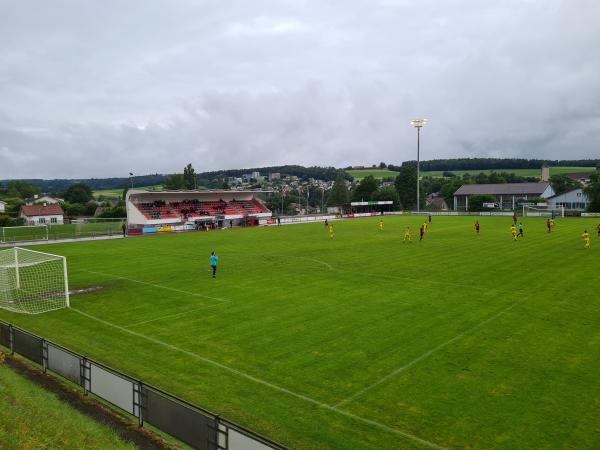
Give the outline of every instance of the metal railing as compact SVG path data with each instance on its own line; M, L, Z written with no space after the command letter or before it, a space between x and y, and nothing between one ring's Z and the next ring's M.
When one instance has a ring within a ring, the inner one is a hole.
M16 353L41 366L45 372L50 371L82 387L85 394L91 393L136 418L140 427L147 423L178 440L196 449L217 450L244 450L250 448L257 450L287 450L289 448L192 403L80 354L46 339L3 321L0 321L0 344L10 350L12 354Z

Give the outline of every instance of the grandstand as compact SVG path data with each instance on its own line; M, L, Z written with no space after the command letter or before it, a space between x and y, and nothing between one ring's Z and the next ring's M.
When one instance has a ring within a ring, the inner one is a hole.
M129 190L126 199L127 216L130 233L145 232L161 226L160 231L176 231L196 228L207 225L217 227L223 227L245 225L256 225L264 223L271 218L272 214L261 201L255 198L256 191L206 191L188 190L167 191Z

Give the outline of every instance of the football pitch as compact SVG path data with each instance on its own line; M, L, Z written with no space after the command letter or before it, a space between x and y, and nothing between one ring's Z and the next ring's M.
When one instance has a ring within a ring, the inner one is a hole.
M498 448L600 448L600 243L594 230L600 219L557 219L556 232L546 233L545 218L523 218L525 237L513 242L510 233L511 217L435 217L422 243L416 233L423 216L384 217L384 231L379 231L379 218L335 221L335 237L331 240L322 223L37 246L32 248L68 257L70 289L95 289L71 296L71 308L33 316L19 315L0 310L0 317L189 400L296 449ZM208 256L213 249L220 257L216 280L211 278ZM592 248L584 250L581 235L586 227L592 235ZM406 225L414 231L411 244L402 241ZM478 218L482 233L477 237L473 225Z

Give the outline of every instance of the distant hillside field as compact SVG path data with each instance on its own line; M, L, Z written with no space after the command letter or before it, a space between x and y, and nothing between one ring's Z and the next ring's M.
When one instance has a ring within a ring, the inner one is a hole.
M482 172L488 174L493 171L498 172L503 172L512 173L519 176L528 177L541 177L541 169L474 169L472 170L455 170L449 171L460 177L467 173L472 175L476 175ZM355 179L359 181L370 175L378 179L389 177L395 177L397 172L386 169L354 169L345 171ZM550 170L551 175L569 173L593 172L596 168L592 167L566 167L551 167ZM421 171L421 176L443 177L443 171Z
M93 196L96 198L103 196L107 198L113 198L120 199L123 193L123 189L105 189L103 190L99 190L93 191ZM162 185L155 185L153 186L134 186L134 189L162 190Z
M480 170L474 169L472 170L455 170L449 171L460 177L466 173L473 175L476 175L482 172L488 174L493 171L497 172L503 172L512 173L519 176L528 177L541 177L541 169L490 169ZM593 172L596 169L593 167L551 167L550 170L551 175L569 173ZM426 171L421 172L423 176L442 177L443 175L443 171Z

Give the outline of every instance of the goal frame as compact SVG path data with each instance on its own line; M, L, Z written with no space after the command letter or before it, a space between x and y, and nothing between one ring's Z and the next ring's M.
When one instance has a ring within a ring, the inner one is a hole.
M15 279L15 286L17 289L21 289L21 276L20 271L21 267L19 257L19 251L41 255L48 257L52 259L61 261L62 272L65 303L64 307L70 308L70 297L68 277L68 272L67 257L60 255L52 254L35 250L27 249L15 246L12 249L14 257ZM3 306L0 308L9 310L13 312L34 315L62 308L53 308L46 311L33 312L14 308L6 308ZM51 260L41 261L40 264L43 264Z
M2 227L2 232L0 235L0 243L7 243L6 236L6 230L30 228L41 228L45 229L45 237L41 239L34 239L37 240L42 240L49 241L49 228L48 224L40 224L38 225L24 225L8 227ZM17 242L15 239L11 242ZM24 241L28 241L28 239L24 239Z
M565 216L565 210L564 205L554 206L549 205L543 206L536 205L531 203L523 203L523 217L527 217L529 212L536 212L539 217L550 217L554 213L562 218L566 217Z

